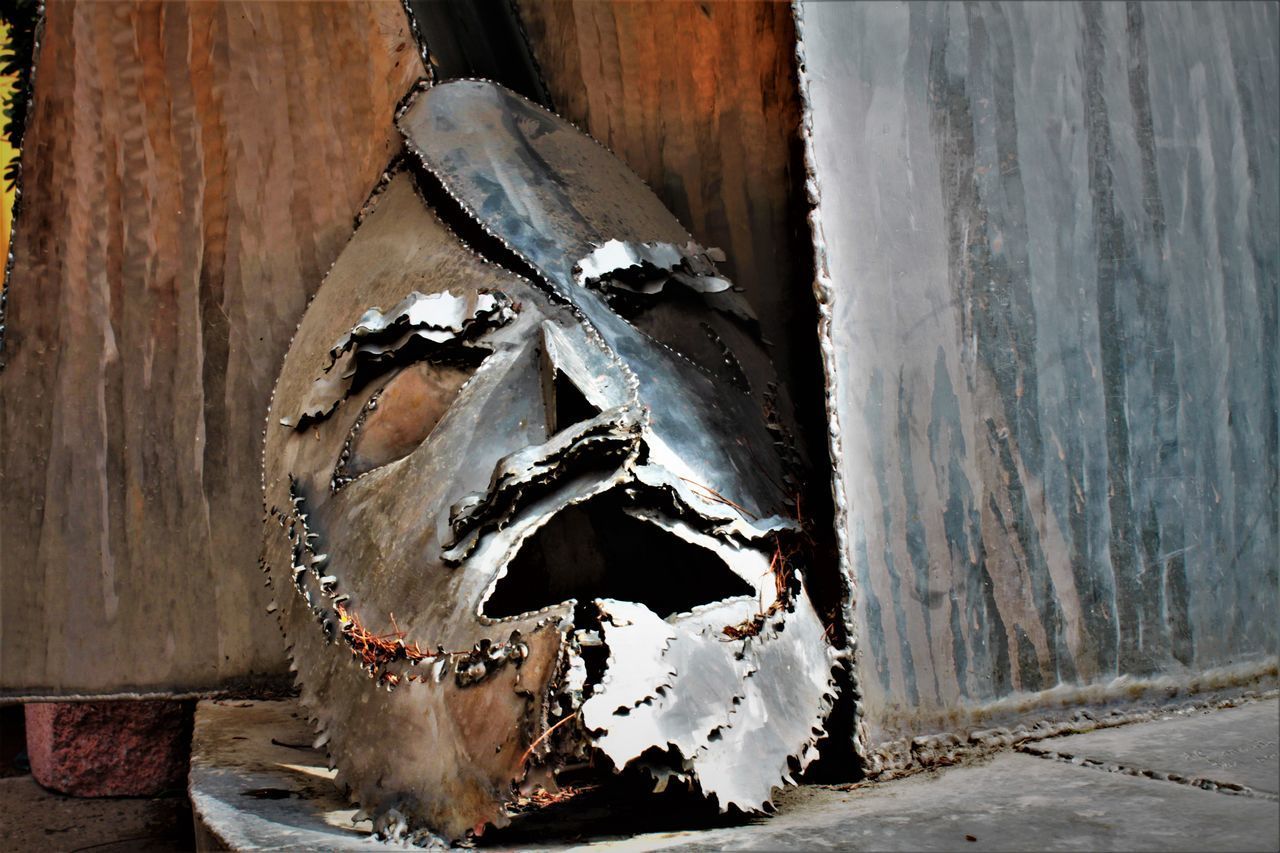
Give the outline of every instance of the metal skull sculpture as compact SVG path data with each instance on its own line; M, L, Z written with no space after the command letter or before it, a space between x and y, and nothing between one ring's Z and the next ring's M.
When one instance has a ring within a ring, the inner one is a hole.
M771 402L771 369L748 305L646 186L610 153L565 121L492 83L464 79L420 90L398 118L409 154L388 176L307 311L288 353L274 394L265 448L266 568L305 704L344 782L383 835L432 832L453 840L507 820L505 808L521 785L550 785L565 767L641 768L661 787L677 779L728 806L755 811L810 758L831 702L837 657L806 591L783 425Z

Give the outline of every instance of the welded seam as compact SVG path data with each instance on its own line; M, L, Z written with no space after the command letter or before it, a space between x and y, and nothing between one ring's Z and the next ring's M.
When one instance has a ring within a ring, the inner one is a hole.
M430 52L429 46L419 26L412 10L410 0L401 0L401 6L406 18L409 28L411 37L414 41L418 49L419 57L428 76L429 84L433 85L438 82L438 74Z
M811 235L814 270L813 292L818 318L818 343L824 374L824 400L827 419L828 450L832 473L833 524L837 550L837 564L844 596L842 616L848 647L843 651L853 710L853 751L865 768L870 760L869 734L867 730L856 662L858 636L854 618L857 590L850 559L851 548L848 535L848 492L842 469L843 450L839 408L836 393L838 376L836 356L832 334L835 291L828 264L826 239L821 217L821 192L816 173L816 151L813 136L813 112L803 35L804 27L802 0L792 0L792 14L795 30L795 57L800 106L800 134L803 150L806 200L809 208L806 220Z
M557 112L551 93L541 66L528 34L520 9L519 0L508 0L508 6L511 18L514 20L517 32L525 48L526 54L532 67L541 98L544 102L543 106L550 112Z
M1242 796L1280 802L1280 795L1255 789L1241 784L1216 780L1205 777L1187 776L1172 772L1157 771L1120 763L1108 762L1088 757L1027 744L1017 747L1017 751L1028 755L1095 770L1172 783L1234 796Z
M348 467L355 443L371 414L377 410L378 403L385 387L375 392L365 404L349 431L330 476L330 492L335 494L347 485L362 477L373 474L378 468L371 468L354 476L349 473Z
M408 168L405 162L405 154L402 150L393 156L380 175L375 185L362 204L353 218L352 234L355 233L368 215L374 210L396 176Z
M408 642L391 615L393 632L375 635L365 628L347 594L340 592L340 578L329 567L329 555L319 550L319 534L311 528L304 498L299 490L297 481L290 477L290 507L282 512L273 506L271 513L286 532L292 551L293 586L320 626L326 645L342 641L370 678L390 692L403 681L440 682L452 672L457 687L467 687L480 683L509 664L519 667L530 653L518 630L512 632L508 640L496 642L483 638L468 651L449 651L441 646L425 650L415 642ZM392 666L415 668L422 664L428 665L429 674L392 670ZM312 586L329 599L332 609L317 603ZM266 610L274 614L280 607L274 598ZM261 567L270 580L270 567L263 560Z

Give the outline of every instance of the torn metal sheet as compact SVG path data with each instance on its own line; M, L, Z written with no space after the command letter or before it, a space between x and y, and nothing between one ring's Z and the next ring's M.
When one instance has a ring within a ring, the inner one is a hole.
M452 536L445 541L444 560L455 565L468 555L485 530L501 527L520 511L533 495L557 489L558 484L575 476L583 466L611 468L633 460L640 448L641 418L638 410L624 405L556 434L545 444L525 448L502 459L494 469L488 489L484 492L465 495L449 510L449 525Z
M733 287L728 279L716 275L713 260L724 260L723 252L713 249L704 249L692 242L680 247L665 243L650 243L630 244L615 239L606 242L580 261L575 268L575 279L580 285L602 289L617 288L646 295L659 294L668 281L676 281L699 293L718 293Z
M653 696L658 690L669 687L676 674L667 659L670 644L677 636L673 627L642 604L605 599L599 602L602 641L609 654L607 669L580 711L583 722L590 729L603 728L615 714L625 715ZM614 762L620 766L643 750L648 744Z
M468 339L491 327L504 325L514 317L514 310L508 297L499 293L478 292L462 295L440 292L427 295L414 291L385 315L377 308L370 308L350 330L339 339L329 351L329 359L296 419L281 421L286 425L305 424L307 420L325 417L348 395L362 372L380 372L379 362L394 359L413 344L431 349L436 356L449 352L448 345L465 346Z
M357 323L329 352L331 363L350 350L376 356L396 351L412 338L419 338L437 344L441 344L464 337L470 328L483 328L486 324L499 325L509 322L512 313L509 300L501 294L479 292L463 296L445 292L426 295L414 291L385 316L378 308L371 308Z
M786 439L790 415L774 405L772 369L748 312L725 309L741 297L715 269L716 253L698 248L641 183L603 149L569 124L493 84L460 80L421 90L400 118L417 162L392 176L321 288L300 327L277 384L264 456L266 524L264 561L307 706L342 778L384 836L462 838L503 822L518 786L552 785L559 773L646 772L658 786L689 783L726 809L757 810L813 756L842 662L805 590L809 542L793 502L800 471ZM624 318L609 300L610 282L636 282L635 273L681 284L639 289ZM474 255L451 231L467 232Z

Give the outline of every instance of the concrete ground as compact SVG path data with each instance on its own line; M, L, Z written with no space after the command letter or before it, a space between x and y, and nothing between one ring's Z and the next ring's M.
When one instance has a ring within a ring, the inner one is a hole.
M487 833L478 846L491 849L700 850L1280 850L1280 702L1273 698L1223 710L1170 714L1164 719L1040 741L978 762L890 782L856 786L804 786L781 793L774 817L746 820L718 817L670 797L642 798L601 789L518 818L509 829ZM202 703L197 715L191 781L195 811L204 844L226 843L242 849L370 849L368 822L352 825L352 810L336 795L322 757L308 746L309 734L291 702ZM189 813L175 800L76 800L45 793L27 775L0 779L0 850L175 850L194 843Z
M0 777L0 850L10 853L18 851L69 851L92 850L96 853L157 853L163 851L191 849L193 842L190 806L185 797L80 799L52 793L42 788L28 775Z

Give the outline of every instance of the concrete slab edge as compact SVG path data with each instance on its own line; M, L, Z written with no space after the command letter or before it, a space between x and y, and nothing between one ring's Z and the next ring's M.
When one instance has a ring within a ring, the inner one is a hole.
M125 701L231 699L270 699L291 698L298 693L288 673L232 680L228 683L204 687L178 686L171 689L159 688L147 688L115 690L100 692L61 692L53 688L7 692L0 687L0 706L34 703L105 701Z
M970 712L967 720L953 730L883 742L870 748L865 770L867 779L883 781L957 763L1044 739L1151 720L1163 716L1231 707L1280 695L1280 667L1275 657L1261 663L1211 670L1181 682L1171 677L1142 680L1123 677L1103 685L1059 689L1012 699Z

